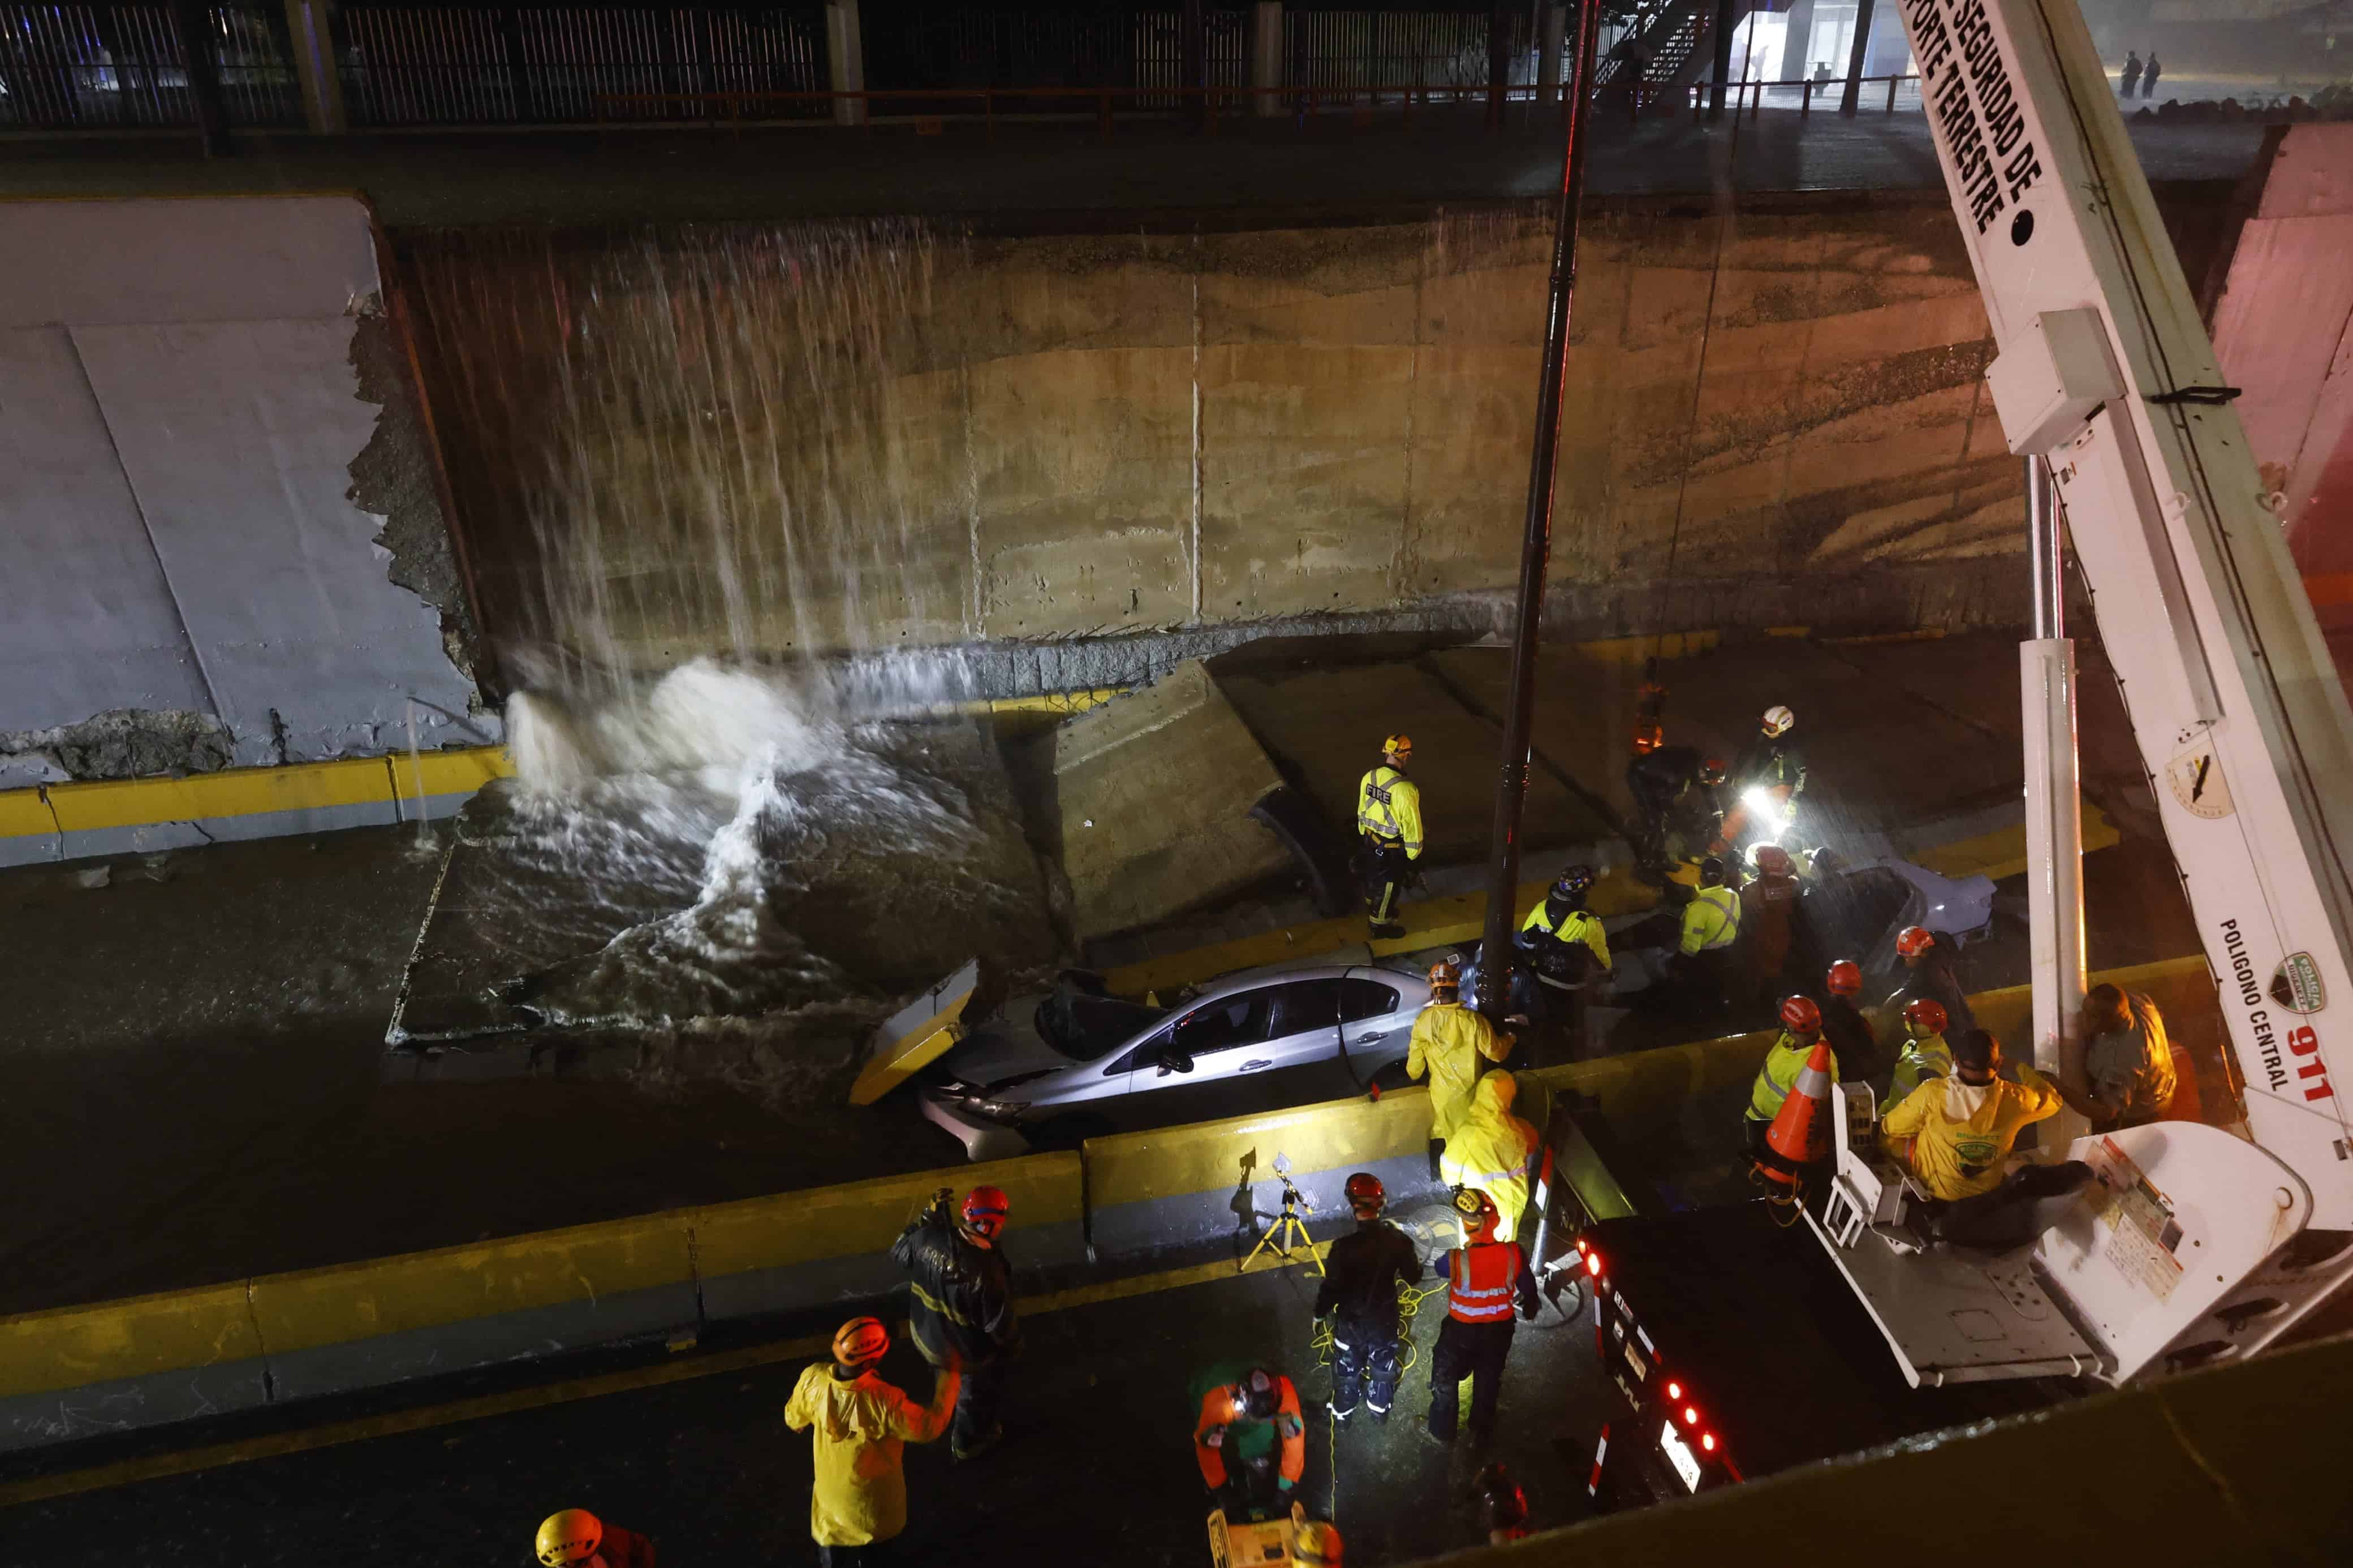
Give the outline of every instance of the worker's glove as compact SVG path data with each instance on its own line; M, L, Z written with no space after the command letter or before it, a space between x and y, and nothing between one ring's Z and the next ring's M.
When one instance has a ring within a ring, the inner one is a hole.
M1303 1423L1299 1417L1284 1415L1277 1418L1276 1426L1279 1435L1285 1439L1300 1436L1303 1432Z
M1523 1298L1518 1304L1518 1313L1522 1321L1532 1321L1538 1316L1539 1305L1535 1298Z
M1279 1477L1277 1483L1279 1494L1287 1496L1293 1489L1295 1484L1290 1477Z
M1212 1429L1204 1435L1201 1440L1206 1447L1214 1449L1221 1449L1225 1437L1225 1430L1222 1426Z

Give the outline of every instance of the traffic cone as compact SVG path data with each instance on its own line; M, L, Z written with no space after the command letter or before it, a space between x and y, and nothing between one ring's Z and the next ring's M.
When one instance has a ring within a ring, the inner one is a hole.
M1781 1189L1772 1195L1776 1203L1798 1204L1803 1197L1802 1179L1809 1169L1829 1160L1833 1121L1829 1100L1833 1090L1831 1047L1818 1039L1768 1130L1765 1152L1757 1159L1757 1173L1767 1182Z

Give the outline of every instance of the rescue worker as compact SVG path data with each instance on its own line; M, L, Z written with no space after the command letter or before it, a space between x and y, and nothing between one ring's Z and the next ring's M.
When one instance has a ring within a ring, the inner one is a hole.
M2031 1068L2021 1065L2015 1083L1998 1077L2002 1059L1999 1044L1984 1030L1970 1030L1953 1041L1951 1077L1925 1080L1881 1119L1882 1148L1901 1163L1917 1185L1935 1198L1951 1203L1989 1193L2003 1183L2002 1166L2022 1128L2057 1114L2064 1101L2057 1087Z
M1821 1037L1821 1014L1816 1003L1801 994L1782 997L1778 1011L1784 1028L1767 1056L1753 1084L1751 1103L1744 1114L1748 1146L1752 1151L1763 1149L1765 1136L1807 1061L1812 1047ZM1833 1085L1841 1080L1834 1052L1830 1073Z
M1009 1369L1020 1342L1010 1279L1010 1264L997 1242L1010 1207L1006 1194L993 1186L978 1186L966 1194L958 1212L951 1213L952 1189L942 1188L892 1246L892 1258L910 1279L909 1328L916 1348L935 1369L955 1363L964 1374L950 1436L951 1454L958 1461L976 1458L1002 1437L998 1411Z
M1945 1008L1936 1001L1923 997L1906 1002L1900 1015L1906 1036L1896 1059L1885 1102L1890 1108L1908 1098L1925 1081L1950 1077L1953 1070L1951 1049L1944 1035L1949 1022Z
M1703 760L1699 752L1688 746L1665 747L1657 743L1658 727L1652 724L1647 731L1651 743L1645 745L1645 732L1638 727L1634 756L1626 769L1625 780L1633 806L1630 841L1639 867L1662 871L1666 858L1665 841L1679 804L1698 784Z
M2085 994L2079 1035L2085 1042L2084 1064L2094 1130L2104 1131L2164 1119L2179 1089L2179 1080L2166 1028L2158 1009L2147 995L2103 983Z
M879 1363L891 1344L888 1331L875 1317L858 1317L844 1324L834 1338L832 1364L816 1363L804 1370L785 1408L784 1419L790 1430L812 1430L815 1468L810 1525L821 1568L861 1568L879 1560L873 1548L898 1536L905 1527L907 1501L902 1458L903 1443L934 1441L947 1430L962 1380L953 1362L937 1374L930 1405L920 1405L879 1375Z
M1820 1005L1823 1037L1831 1044L1842 1075L1851 1080L1875 1077L1876 1045L1872 1026L1856 1004L1863 984L1861 967L1853 960L1841 959L1831 963L1825 975L1825 996Z
M1291 1568L1344 1568L1344 1541L1335 1525L1324 1521L1308 1520L1301 1522L1294 1532L1290 1557Z
M655 1544L645 1537L603 1521L585 1509L565 1509L548 1517L538 1529L534 1549L538 1561L547 1568L656 1568Z
M1515 981L1522 973L1533 977L1534 985L1514 987L1521 1010L1536 1023L1556 1026L1575 1054L1581 1054L1585 1039L1585 1010L1590 981L1609 975L1611 963L1606 932L1601 921L1586 908L1595 874L1589 865L1570 865L1525 919L1516 937Z
M1405 928L1395 920L1405 887L1425 848L1419 787L1407 777L1413 746L1409 736L1395 733L1384 739L1382 762L1362 775L1358 795L1357 826L1365 845L1366 882L1371 932L1376 939L1403 936Z
M1957 1035L1977 1027L1965 988L1957 973L1953 946L1924 927L1913 925L1899 931L1895 945L1906 974L1903 985L1889 1000L1898 1007L1917 997L1937 1001L1947 1013L1948 1029Z
M1537 1288L1521 1247L1495 1236L1499 1216L1496 1204L1482 1190L1464 1189L1453 1200L1467 1241L1445 1255L1444 1270L1449 1282L1449 1314L1440 1326L1431 1362L1432 1402L1424 1433L1434 1442L1450 1447L1457 1436L1461 1379L1473 1380L1469 1425L1474 1445L1482 1445L1493 1434L1503 1372L1514 1336L1515 1300L1520 1318L1533 1320L1537 1313Z
M1440 1181L1451 1186L1484 1191L1498 1211L1494 1240L1513 1241L1531 1192L1531 1164L1541 1141L1535 1128L1510 1111L1517 1094L1517 1082L1509 1072L1491 1072L1479 1080L1471 1110L1446 1142L1440 1163Z
M1515 1037L1498 1031L1474 1008L1463 1005L1460 997L1461 965L1451 957L1432 966L1429 972L1431 1000L1418 1016L1410 1037L1406 1070L1410 1079L1429 1079L1431 1113L1430 1161L1435 1174L1440 1148L1469 1110L1472 1089L1484 1063L1500 1063L1510 1054Z
M1398 1340L1398 1287L1419 1282L1424 1268L1412 1240L1383 1218L1386 1198L1384 1184L1369 1173L1353 1173L1344 1189L1357 1228L1332 1243L1314 1310L1315 1318L1332 1318L1333 1393L1328 1407L1340 1423L1350 1419L1361 1395L1376 1423L1387 1422L1403 1366Z
M1784 987L1784 973L1792 941L1792 921L1802 890L1788 853L1776 845L1762 845L1753 853L1757 876L1740 889L1750 992L1755 997L1768 997Z
M1696 1004L1694 1010L1704 1016L1723 1011L1731 981L1730 966L1743 927L1744 909L1737 891L1725 886L1726 868L1723 858L1712 854L1699 862L1699 885L1683 912L1679 947L1673 964L1683 994Z
M1527 1503L1525 1493L1503 1461L1493 1461L1482 1468L1473 1483L1473 1493L1479 1504L1482 1523L1489 1545L1503 1545L1526 1537Z
M1774 799L1785 821L1792 812L1807 784L1807 769L1800 745L1791 737L1796 717L1788 707L1777 705L1767 710L1761 717L1758 733L1750 739L1736 758L1730 773L1734 789L1744 796L1749 789L1762 789Z
M1202 1393L1194 1434L1197 1460L1206 1485L1230 1516L1262 1515L1286 1504L1305 1468L1304 1425L1295 1387L1290 1378L1261 1365L1239 1370L1229 1376L1212 1373L1214 1380Z

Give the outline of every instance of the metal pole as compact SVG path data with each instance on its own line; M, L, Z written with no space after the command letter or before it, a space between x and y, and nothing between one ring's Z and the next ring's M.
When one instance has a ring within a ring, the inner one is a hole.
M1558 200L1545 353L1541 361L1512 654L1510 703L1505 718L1493 821L1489 889L1480 969L1479 1007L1492 1017L1503 1012L1508 992L1509 961L1535 697L1535 667L1554 504L1556 457L1574 289L1577 222L1585 175L1587 120L1599 5L1593 0L1579 0L1565 137L1563 181Z
M2059 509L2047 463L2031 455L2026 462L2033 637L2021 646L2021 700L2025 767L2033 1061L2037 1068L2077 1086L2083 1083L2083 1043L2075 1029L2086 983L2073 645L2064 635L2063 563ZM2079 1119L2065 1111L2042 1146L2060 1150L2085 1130Z
M1859 0L1846 79L1841 95L1839 112L1844 117L1852 118L1857 114L1860 85L1864 70L1873 16L1873 0Z
M181 47L181 60L195 126L206 158L226 157L232 152L227 135L226 109L214 47L215 29L210 9L199 0L171 0L168 9Z

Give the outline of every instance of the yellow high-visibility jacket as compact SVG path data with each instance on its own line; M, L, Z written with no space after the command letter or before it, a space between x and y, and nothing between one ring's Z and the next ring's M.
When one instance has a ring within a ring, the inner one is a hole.
M1419 788L1399 770L1385 762L1366 773L1360 782L1357 819L1360 833L1385 844L1400 844L1409 859L1418 859L1423 852L1424 842Z
M1611 963L1605 929L1600 918L1586 910L1576 910L1568 914L1556 931L1550 917L1548 900L1541 898L1523 922L1521 931L1537 931L1566 943L1583 942L1592 952L1599 969L1607 970Z
M1440 1177L1447 1184L1486 1191L1501 1215L1494 1237L1497 1241L1513 1241L1531 1189L1531 1163L1541 1139L1533 1125L1509 1112L1516 1095L1516 1082L1509 1073L1493 1072L1480 1079L1470 1111L1446 1142L1440 1160Z
M1951 1049L1940 1033L1905 1038L1894 1064L1886 1102L1891 1107L1905 1100L1924 1081L1952 1077L1953 1069Z
M1699 888L1684 910L1682 923L1680 949L1686 955L1729 947L1740 935L1743 910L1738 894L1729 888Z
M1751 1120L1769 1123L1778 1114L1820 1037L1801 1043L1789 1032L1784 1029L1767 1055L1752 1088L1752 1104L1746 1115ZM1829 1076L1833 1086L1841 1080L1834 1051L1831 1055Z
M2056 1089L2033 1068L2021 1065L2018 1083L1999 1079L1985 1085L1970 1085L1955 1077L1926 1081L1881 1120L1883 1148L1903 1163L1916 1182L1934 1197L1952 1201L1990 1191L2003 1181L2003 1165L2023 1127L2056 1114L2064 1105Z
M1514 1037L1498 1033L1482 1015L1460 1002L1433 1003L1419 1014L1410 1038L1406 1074L1412 1079L1429 1077L1433 1139L1447 1139L1469 1110L1481 1059L1500 1063L1510 1052Z
M931 1405L921 1405L870 1368L852 1379L838 1379L829 1362L805 1368L784 1411L785 1423L794 1431L814 1430L815 1477L811 1504L811 1534L820 1546L858 1546L892 1539L905 1529L907 1501L902 1458L903 1443L934 1441L948 1428L960 1384L959 1373L952 1368L938 1372Z

